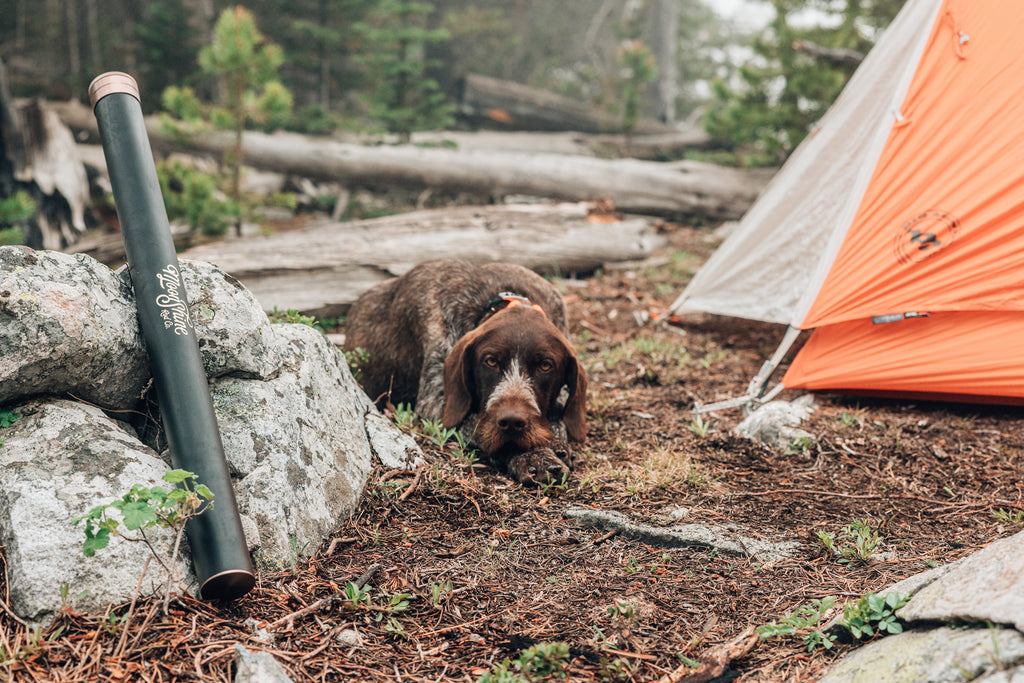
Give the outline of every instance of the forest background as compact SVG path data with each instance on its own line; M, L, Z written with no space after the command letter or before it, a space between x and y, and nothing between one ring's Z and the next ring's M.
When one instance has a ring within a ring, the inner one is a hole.
M440 129L456 125L459 79L470 72L544 88L628 118L632 90L642 91L640 114L670 123L686 121L704 126L715 142L714 161L748 165L777 165L786 157L836 96L857 62L900 8L903 0L747 0L730 19L720 15L713 0L436 0L250 0L243 4L253 17L263 43L280 47L278 79L292 99L287 115L248 121L249 125L325 134L341 129L362 131ZM228 97L224 74L200 67L199 52L215 41L214 29L221 12L236 5L218 0L0 0L0 52L13 96L86 101L89 80L107 70L130 72L139 81L145 111L158 110L168 86L191 87L200 101L217 102ZM766 16L768 25L752 27L743 17Z

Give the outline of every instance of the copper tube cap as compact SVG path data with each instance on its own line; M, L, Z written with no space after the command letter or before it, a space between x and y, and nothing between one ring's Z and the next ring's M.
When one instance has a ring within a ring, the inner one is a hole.
M233 600L247 593L255 586L256 580L252 572L244 570L227 570L210 577L200 587L200 596L204 599L210 599Z
M94 78L89 87L89 93L91 105L94 109L100 99L110 94L119 93L129 94L141 102L140 93L137 83L133 77L123 72L111 71L102 74Z

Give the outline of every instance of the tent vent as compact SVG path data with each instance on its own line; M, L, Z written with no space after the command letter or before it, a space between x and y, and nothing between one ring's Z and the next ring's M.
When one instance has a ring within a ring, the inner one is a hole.
M901 320L924 317L929 317L931 313L923 312L907 312L905 313L898 313L885 315L875 316L871 318L873 324L882 324L903 321Z

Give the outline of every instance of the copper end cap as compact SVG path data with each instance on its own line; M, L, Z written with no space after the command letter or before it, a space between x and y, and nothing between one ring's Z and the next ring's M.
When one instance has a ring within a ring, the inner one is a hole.
M129 94L141 102L140 93L137 83L133 77L123 72L111 71L102 74L93 79L89 87L89 93L91 105L94 109L100 99L110 94L119 93Z

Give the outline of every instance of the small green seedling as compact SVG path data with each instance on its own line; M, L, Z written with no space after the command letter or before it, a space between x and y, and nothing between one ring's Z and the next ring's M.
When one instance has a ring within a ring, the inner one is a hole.
M703 416L698 414L694 416L689 425L688 428L691 432L700 438L705 438L710 433L711 429L710 421L705 420Z
M803 641L809 652L820 646L829 650L837 637L813 628L821 621L825 614L835 606L836 599L833 595L822 599L816 599L784 616L779 621L760 626L756 630L761 641L773 637L803 635Z
M1009 511L1005 509L1000 508L998 509L993 509L990 513L991 518L1001 523L1014 527L1024 527L1024 510Z
M490 672L483 674L477 683L527 683L548 679L565 679L566 675L565 669L569 658L569 648L565 642L541 642L523 651L519 657L514 660L505 659Z
M112 502L96 506L85 514L73 520L74 525L84 522L85 540L83 544L83 555L93 557L97 550L107 547L112 536L118 536L130 541L144 543L168 575L168 589L164 601L165 614L172 587L178 583L176 559L186 523L213 507L213 495L207 486L194 481L195 474L178 468L164 474L162 479L175 487L133 485L127 494ZM168 529L175 533L174 543L166 562L146 532L156 527ZM122 522L125 530L136 533L128 535L121 532Z
M884 596L872 593L868 593L855 602L847 604L844 608L844 616L837 624L848 630L853 638L857 640L883 633L894 634L902 633L903 627L894 613L909 601L909 596L903 595L893 591L888 593Z
M826 551L831 555L838 556L838 562L842 564L863 564L876 554L880 541L878 534L868 519L864 520L854 520L840 531L837 539L835 534L820 531L816 532L818 540Z
M0 409L0 429L5 429L11 427L20 416L17 414L7 409ZM4 441L0 439L0 445L3 445Z

